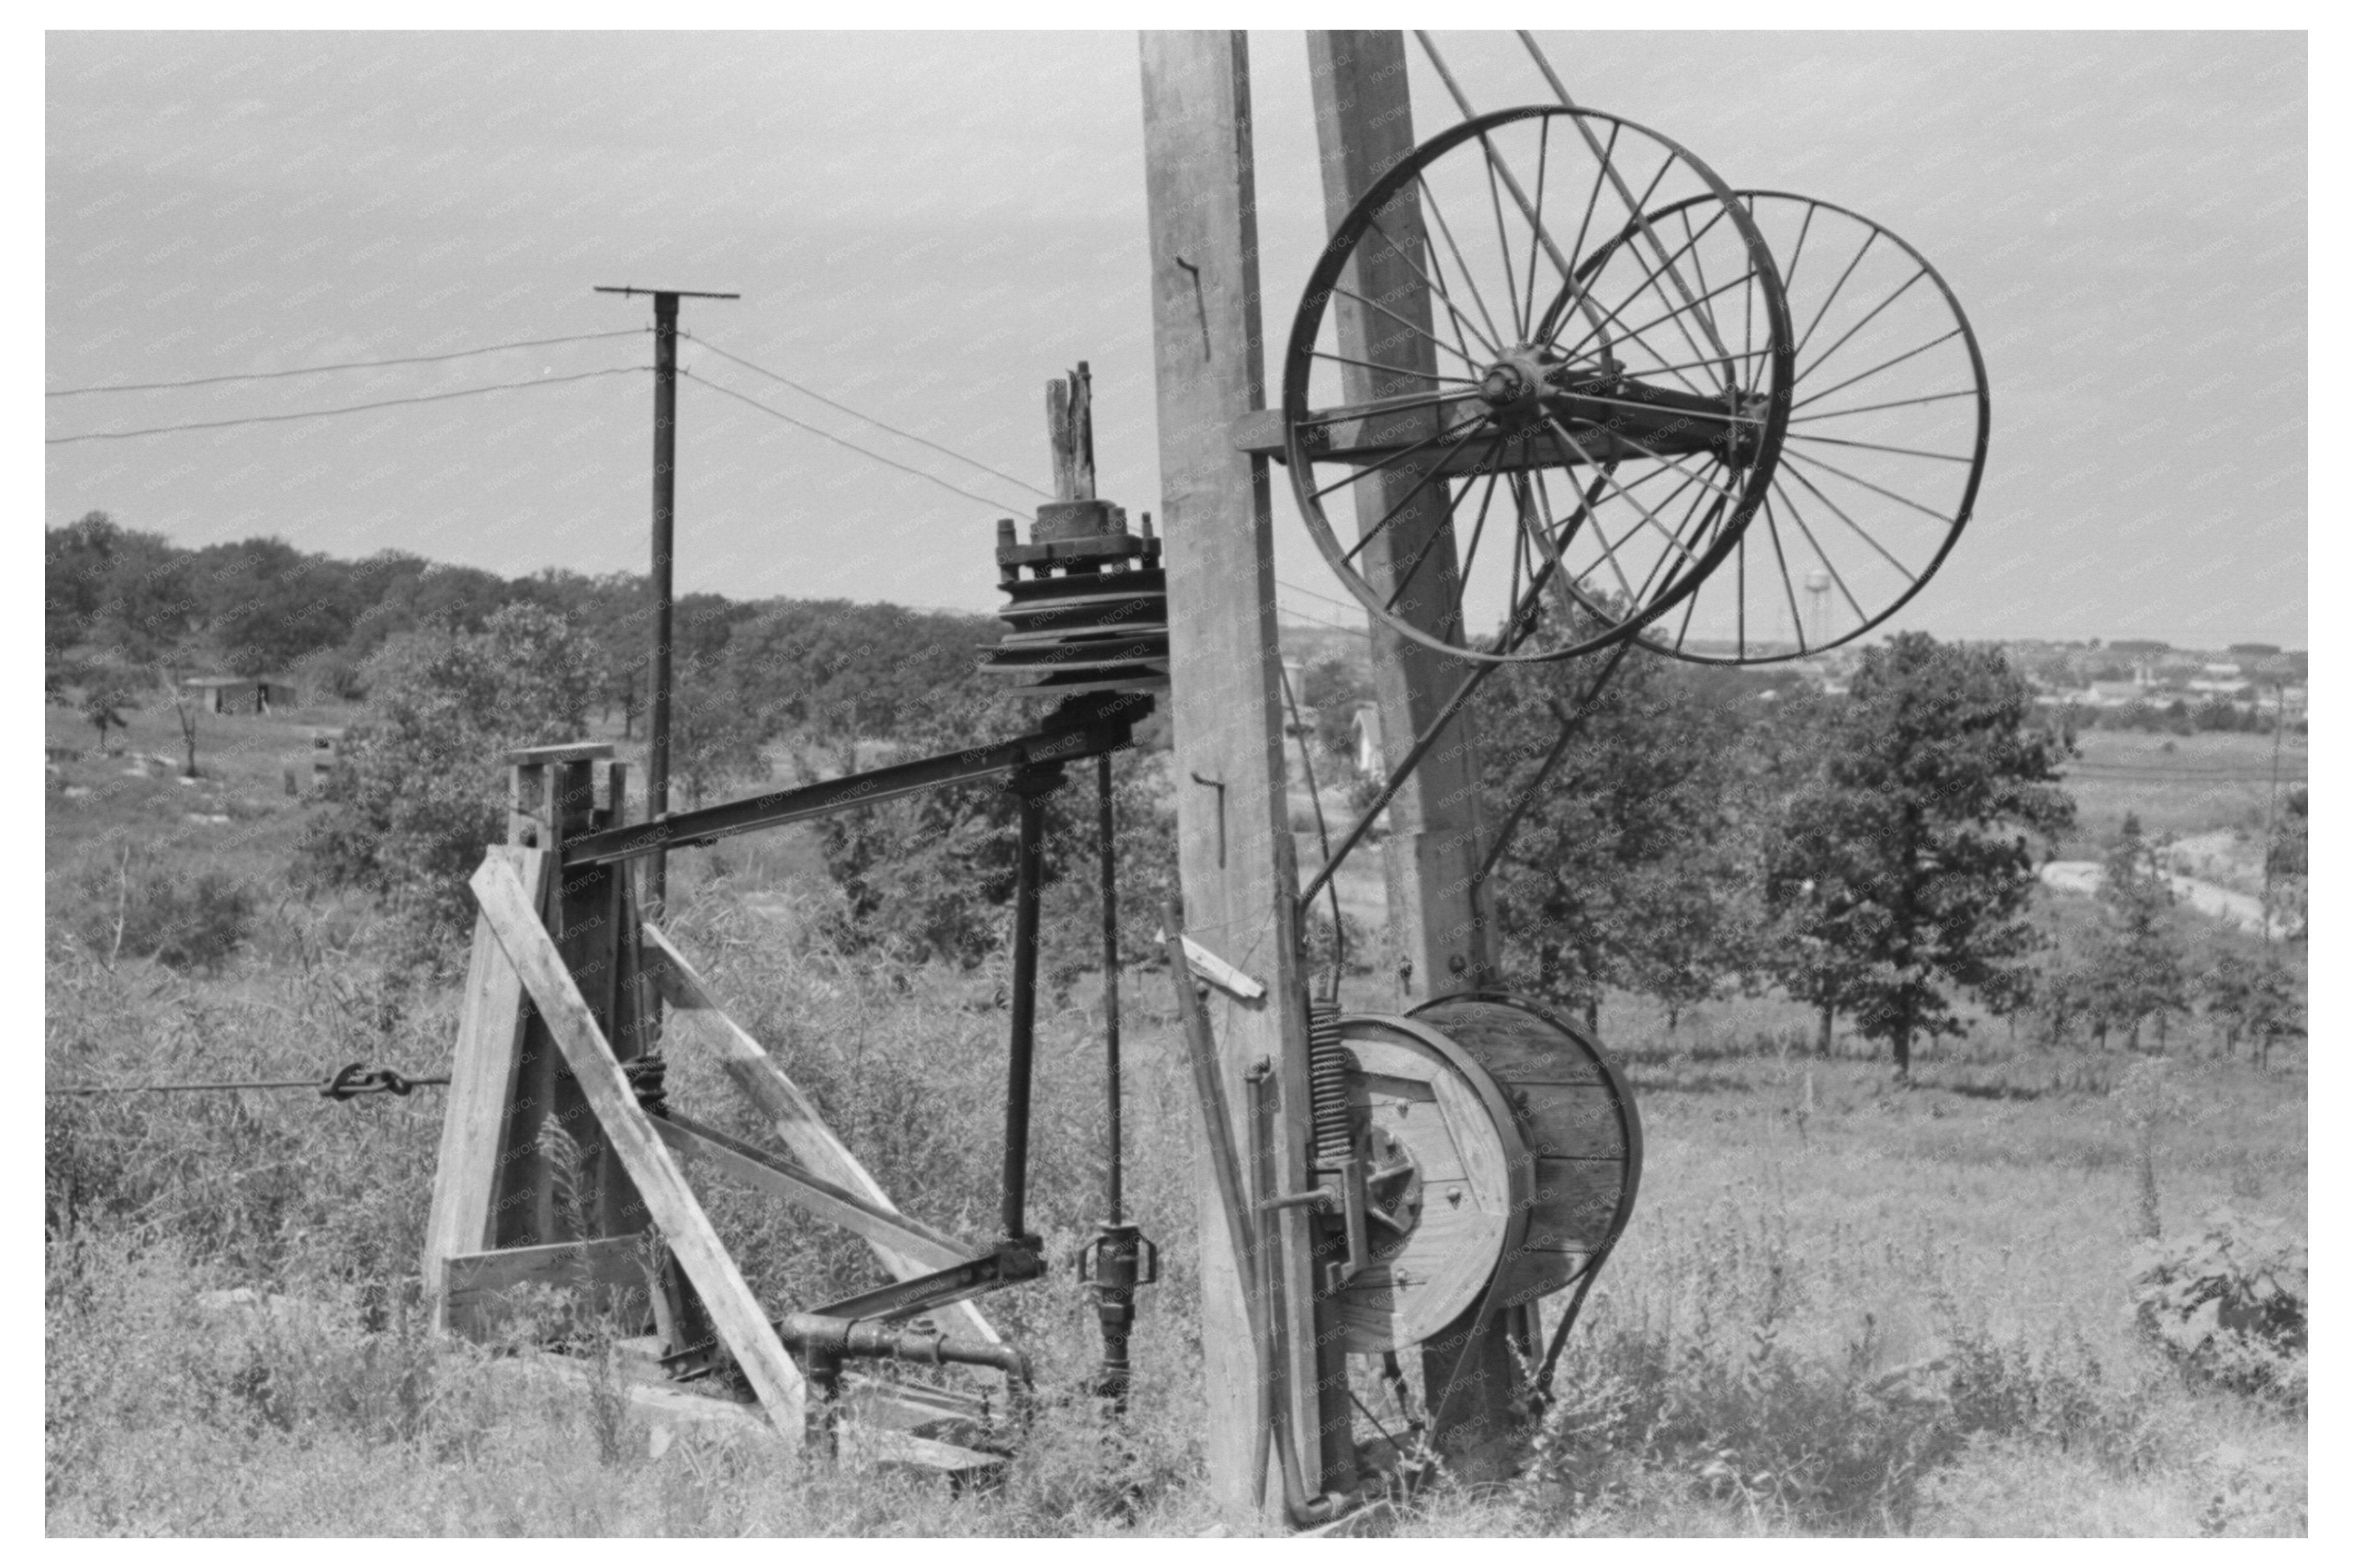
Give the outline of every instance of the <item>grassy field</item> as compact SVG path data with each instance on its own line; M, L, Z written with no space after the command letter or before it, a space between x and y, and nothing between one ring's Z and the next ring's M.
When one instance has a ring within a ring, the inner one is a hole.
M1908 1090L1852 1041L1816 1059L1807 1015L1767 999L1704 1007L1670 1035L1648 1007L1611 1005L1601 1020L1640 1092L1649 1152L1636 1218L1585 1310L1527 1474L1493 1489L1437 1486L1394 1522L1401 1534L2295 1535L2306 1529L2306 1421L2299 1403L2189 1386L2136 1332L2126 1309L2143 1187L2121 1084L2125 1056L2033 1051L1994 1023L1926 1055ZM303 1093L51 1100L47 1116L46 1507L51 1534L1185 1534L1215 1523L1200 1482L1201 1384L1189 1119L1164 973L1127 977L1130 1201L1168 1266L1142 1300L1134 1418L1109 1428L1078 1387L1098 1352L1088 1297L1067 1272L990 1301L990 1316L1033 1352L1043 1394L1030 1438L999 1486L963 1498L923 1478L789 1460L761 1443L687 1436L664 1445L618 1400L511 1373L516 1362L427 1334L415 1310L415 1265L439 1120L436 1091L332 1108ZM51 787L45 1068L50 1082L310 1075L352 1058L431 1073L447 1064L457 1013L448 983L372 962L365 909L286 891L282 869L307 806L281 794L280 766L308 752L301 719L210 721L206 784L128 776L122 758L66 763ZM995 973L890 970L818 941L806 913L825 894L797 834L682 858L676 931L718 986L911 1212L965 1237L986 1235L993 1216L1004 1018ZM2215 1204L2306 1231L2306 1087L2300 1052L2260 1070L2183 1035L2162 1069L2170 1095L2151 1144L2158 1217L2168 1237L2192 1233ZM105 957L83 940L124 845L182 867L227 867L265 889L252 940L214 973ZM1058 1258L1075 1248L1097 1217L1101 1021L1092 976L1042 1006L1034 1185L1039 1226ZM781 1306L879 1282L859 1247L713 1182L712 1212L765 1300ZM2248 786L2157 779L2154 763L2095 809L2170 811L2183 832L2232 826ZM679 1103L739 1132L755 1132L711 1061L681 1048L671 1073ZM206 1306L203 1294L242 1287L299 1304L285 1311ZM135 714L131 747L172 755L175 731ZM1371 880L1345 888L1350 909L1378 906ZM1362 1005L1382 1001L1379 975L1357 977Z

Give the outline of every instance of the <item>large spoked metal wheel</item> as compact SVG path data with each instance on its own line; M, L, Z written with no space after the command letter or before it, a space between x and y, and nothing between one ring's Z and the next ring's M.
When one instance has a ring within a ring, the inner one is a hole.
M1535 105L1473 118L1427 142L1377 182L1342 222L1312 275L1289 342L1282 396L1287 458L1297 503L1320 551L1351 593L1407 638L1471 659L1503 663L1567 658L1622 640L1672 611L1728 555L1769 492L1788 415L1796 342L1775 260L1746 208L1704 163L1665 137L1607 113Z
M1796 367L1785 446L1760 516L1735 543L1730 556L1680 607L1642 632L1643 646L1700 663L1757 664L1807 657L1850 641L1883 622L1916 595L1956 543L1971 513L1987 455L1990 405L1982 354L1957 300L1930 263L1897 235L1844 207L1782 192L1747 192L1738 197L1775 251L1796 332ZM1653 212L1651 228L1673 236L1715 216L1703 200Z

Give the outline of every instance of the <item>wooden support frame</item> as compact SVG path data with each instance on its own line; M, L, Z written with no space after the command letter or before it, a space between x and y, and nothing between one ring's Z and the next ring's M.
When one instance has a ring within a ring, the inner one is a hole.
M1234 31L1144 32L1141 47L1163 520L1166 551L1181 879L1187 930L1237 967L1265 979L1268 995L1258 1002L1218 998L1217 1045L1229 1105L1247 1105L1244 1073L1261 1059L1272 1065L1281 1107L1274 1132L1278 1169L1304 1174L1308 1141L1307 1032L1296 939L1296 864L1288 826L1267 465L1231 444L1233 425L1265 402L1246 35ZM1238 1246L1218 1200L1208 1149L1198 1150L1203 1346L1209 1407L1206 1457L1219 1506L1238 1517L1264 1507L1280 1526L1282 1489L1257 1443L1257 1386ZM1292 1434L1311 1489L1345 1489L1354 1482L1347 1390L1319 1365L1307 1217L1295 1206L1279 1210L1262 1233L1281 1239L1261 1264L1280 1273Z
M561 1050L574 1079L641 1197L646 1209L694 1287L717 1332L781 1435L796 1445L804 1437L807 1398L805 1382L642 1106L512 866L494 856L486 859L470 882L483 916Z

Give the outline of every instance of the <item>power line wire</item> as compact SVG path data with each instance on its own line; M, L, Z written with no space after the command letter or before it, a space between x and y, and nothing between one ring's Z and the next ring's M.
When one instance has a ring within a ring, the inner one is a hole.
M777 373L736 355L701 336L682 331L680 335L732 362L777 382L837 410L1003 479L1050 500L1055 499L1050 492L963 454L852 408Z
M1010 510L1000 501L971 492L928 473L882 456L784 413L681 365L680 374L791 426L880 463L942 488L967 500L977 501L996 511Z
M500 391L560 384L618 374L642 374L650 367L637 364L558 376L550 376L339 407L110 432L94 432L45 439L45 445L71 444L85 441L119 439L173 433L325 417L396 406L436 402Z
M288 378L344 370L438 363L513 350L640 335L652 329L637 328L491 345L444 353L367 361L345 362L272 372L222 375L156 383L68 388L45 393L45 398L58 398L92 394L172 389L238 382Z

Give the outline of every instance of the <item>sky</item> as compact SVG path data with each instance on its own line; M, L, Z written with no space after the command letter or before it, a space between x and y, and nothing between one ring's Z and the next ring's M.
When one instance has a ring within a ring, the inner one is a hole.
M303 412L525 382L531 385L332 417L47 446L45 519L53 527L95 509L189 546L265 534L344 557L392 548L501 572L644 570L649 552L650 303L590 291L600 283L741 292L740 301L687 300L679 426L678 589L995 608L994 519L1031 510L1050 480L1043 384L1082 360L1092 368L1101 494L1135 512L1158 510L1136 37L1105 34L48 34L47 45L46 386L50 393L543 343L437 363L47 400L48 438ZM2307 641L2307 51L2302 34L1540 33L1574 96L1674 137L1736 187L1793 190L1863 211L1931 258L1971 316L1992 384L1991 453L1974 521L1937 577L1892 625L1954 637L2157 637L2189 647ZM1265 327L1280 342L1324 234L1302 34L1250 35ZM1509 34L1438 33L1435 38L1479 110L1545 99L1545 84ZM1282 499L1274 520L1283 604L1302 616L1360 625ZM1419 51L1409 50L1416 133L1432 135L1460 116ZM730 392L955 487L913 477L730 396Z

